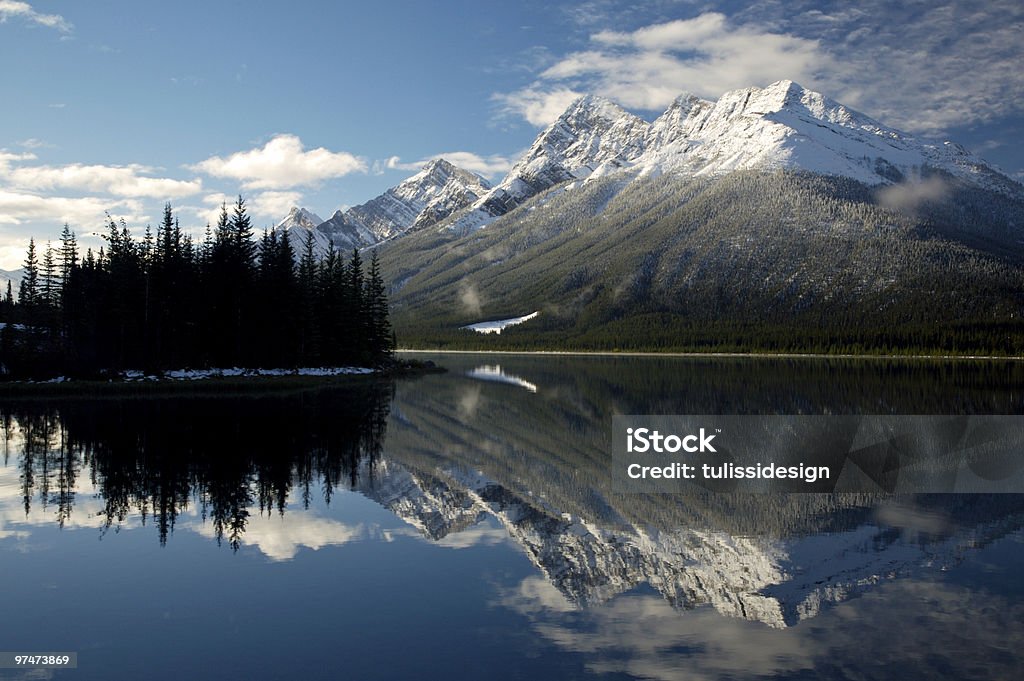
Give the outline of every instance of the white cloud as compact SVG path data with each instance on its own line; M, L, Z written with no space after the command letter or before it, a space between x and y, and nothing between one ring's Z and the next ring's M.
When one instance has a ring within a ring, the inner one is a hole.
M432 155L414 162L402 162L400 156L393 156L382 162L374 163L374 169L396 169L412 171L419 171L432 160L444 159L456 166L488 178L492 178L507 173L511 168L514 162L507 156L495 154L484 156L469 151L451 151Z
M54 14L43 14L35 11L29 3L16 0L0 0L0 24L11 18L18 18L42 26L55 29L63 33L68 33L73 29L72 25L61 16Z
M380 536L380 528L376 526L348 525L343 522L319 516L311 511L289 509L286 516L251 514L240 543L254 546L272 561L285 561L293 559L302 547L317 550L329 546L336 546L359 540L372 539ZM215 529L210 522L193 522L185 526L206 538L215 538Z
M854 6L838 0L763 0L729 16L712 10L693 18L656 23L632 31L602 30L591 32L588 48L572 52L539 72L535 81L515 92L493 95L506 114L515 114L540 127L554 121L576 92L600 93L631 109L660 110L683 91L714 99L728 90L790 78L896 127L920 134L935 135L954 127L982 124L1020 112L1024 104L1024 39L1024 6L1017 0L965 0L923 3L895 3L867 0ZM607 3L597 2L586 14L601 19L586 25L631 24L629 18L611 13Z
M26 252L28 241L27 237L22 244L20 240L15 239L10 242L0 246L0 269L11 271L21 268ZM17 286L18 282L14 282L15 289Z
M252 195L247 201L247 206L251 214L258 217L272 218L275 223L284 217L293 206L298 206L304 196L300 193L295 191L269 191Z
M199 192L202 188L200 180L183 181L168 178L148 177L144 175L155 172L153 168L136 164L117 166L73 164L61 166L29 166L12 164L36 159L33 154L12 154L0 152L0 179L10 188L32 191L45 191L59 188L113 195L119 197L143 197L163 199L182 197Z
M237 196L229 196L223 193L206 194L202 199L203 206L182 205L177 208L178 211L184 213L191 213L197 216L202 224L202 231L205 232L205 227L207 224L213 227L217 224L221 213L222 206L227 206L230 215L231 207L237 199Z
M217 156L211 157L190 168L216 177L240 180L245 189L285 189L302 186L314 185L329 179L341 177L351 173L368 171L366 161L347 152L333 152L321 147L305 151L299 136L283 134L274 137L262 147L232 154L226 158Z
M531 124L540 127L550 124L576 99L581 96L582 92L564 87L549 87L542 84L536 84L512 93L501 93L493 95L492 99L500 103L504 113L521 116Z
M539 74L538 81L516 92L494 95L507 112L520 114L534 125L542 126L551 123L580 92L590 92L606 96L627 107L651 110L664 108L683 91L706 97L718 97L723 91L790 78L811 86L820 80L820 74L833 63L817 41L732 23L721 13L706 13L694 18L657 24L629 32L601 31L590 36L593 49L571 53Z
M15 163L34 160L37 158L35 154L30 152L18 153L9 152L5 149L0 149L0 173L2 173L8 169L12 162Z
M303 196L300 192L292 191L266 191L243 196L248 214L255 218L269 219L275 223L284 218L292 206L299 205L302 200ZM222 206L226 205L230 216L233 211L233 207L237 200L237 195L228 195L224 193L214 193L205 195L202 199L204 206L180 206L179 211L195 214L203 224L203 232L206 224L216 225L220 217Z
M56 224L67 222L74 225L100 225L105 219L105 213L109 211L115 218L123 217L130 222L140 222L148 219L140 202L130 199L111 200L107 198L86 197L39 196L34 194L0 188L0 224L11 224L16 225L32 221L50 221Z
M864 0L853 9L848 3L826 3L817 11L796 12L788 3L763 5L751 11L750 21L771 21L784 26L787 31L815 35L828 50L837 68L830 69L828 87L830 95L894 126L920 133L936 134L950 127L984 123L1002 116L1019 113L1024 102L1024 39L1024 5L1017 0L985 0L896 4L875 0Z

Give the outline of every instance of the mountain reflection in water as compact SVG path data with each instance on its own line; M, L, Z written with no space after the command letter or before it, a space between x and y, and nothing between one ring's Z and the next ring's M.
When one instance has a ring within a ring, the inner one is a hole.
M535 572L514 588L500 587L495 603L526 618L551 644L580 652L618 650L590 670L669 678L657 668L680 653L635 639L644 620L685 639L698 630L727 631L758 644L763 635L727 622L749 620L768 630L788 629L861 596L884 619L881 593L928 600L965 626L976 614L943 576L977 553L996 545L1021 559L1024 495L933 495L899 498L864 495L732 495L695 490L677 494L614 494L609 477L611 416L633 413L1022 413L1021 367L1008 364L637 358L503 357L483 364L477 357L433 357L452 371L391 383L375 382L284 395L18 402L0 405L5 439L4 466L0 470L0 539L26 540L43 523L108 531L152 524L156 540L174 552L174 529L184 526L238 550L254 545L271 561L302 560L301 549L393 540L400 533L451 548L512 545L532 562ZM404 521L406 530L365 522L344 524L314 509L354 492ZM789 673L805 667L800 650L790 650L791 662L766 662L765 670ZM574 629L566 613L590 611L596 630ZM735 673L719 658L703 672L715 676ZM1013 641L1024 636L1019 623L1000 630ZM1008 604L1003 615L1011 621L1022 609ZM1020 663L1019 652L1002 661Z

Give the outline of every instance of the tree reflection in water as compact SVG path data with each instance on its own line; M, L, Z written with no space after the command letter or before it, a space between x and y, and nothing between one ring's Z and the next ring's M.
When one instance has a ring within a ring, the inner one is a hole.
M134 513L157 527L160 543L165 544L180 514L193 507L212 523L218 543L225 541L237 551L253 506L261 512L283 514L294 493L307 508L318 493L328 504L336 488L355 486L361 470L372 476L373 464L380 456L394 387L392 383L374 382L285 394L135 398L34 401L0 404L0 422L3 428L5 466L16 451L19 455L21 491L26 515L34 503L56 508L56 520L62 527L74 510L76 482L86 475L102 497L104 530L117 527Z

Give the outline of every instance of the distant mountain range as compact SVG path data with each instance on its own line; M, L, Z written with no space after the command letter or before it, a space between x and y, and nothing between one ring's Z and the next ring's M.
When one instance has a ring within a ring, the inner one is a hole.
M293 246L299 253L305 244L305 233L313 231L315 250L322 255L332 241L337 250L344 251L368 246L403 234L409 229L431 226L478 200L490 187L486 180L469 171L458 168L445 160L439 159L430 162L418 173L366 203L336 212L327 222L307 210L296 207L274 228L288 234Z
M16 270L0 270L0 297L6 294L8 283L10 283L12 291L12 296L17 300L18 291L23 273L22 269Z
M714 345L741 326L792 328L873 329L873 344L885 328L935 327L941 323L1016 323L1024 312L1024 187L958 144L917 139L787 80L766 87L735 90L712 102L685 93L651 123L605 99L589 95L574 102L493 188L471 173L440 160L374 200L342 212L313 228L314 215L303 223L345 249L379 243L399 332L427 342L468 342L462 325L541 312L537 318L502 335L501 343L576 344L582 347L675 346L683 336L700 345L695 329L718 325L704 343ZM293 229L302 213L293 211L281 229Z

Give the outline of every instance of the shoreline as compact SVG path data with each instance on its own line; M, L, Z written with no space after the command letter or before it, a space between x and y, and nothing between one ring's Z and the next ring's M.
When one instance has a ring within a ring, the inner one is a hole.
M98 378L25 380L0 382L0 399L100 397L153 397L183 395L225 396L236 395L254 395L263 392L299 392L418 376L424 373L444 371L436 367L418 366L411 362L387 368L373 369L365 367L338 367L331 369L283 370L244 370L234 369L205 372L166 372L167 374L184 373L201 373L206 375L188 377L169 375L132 375L106 379Z
M700 352L602 351L534 350L498 350L406 349L396 349L395 354L489 354L551 356L635 357L713 358L762 359L843 359L866 360L878 359L882 360L981 361L1000 361L1019 362L1024 361L1024 356L976 355L904 355L882 354L833 354L811 353L757 353Z

